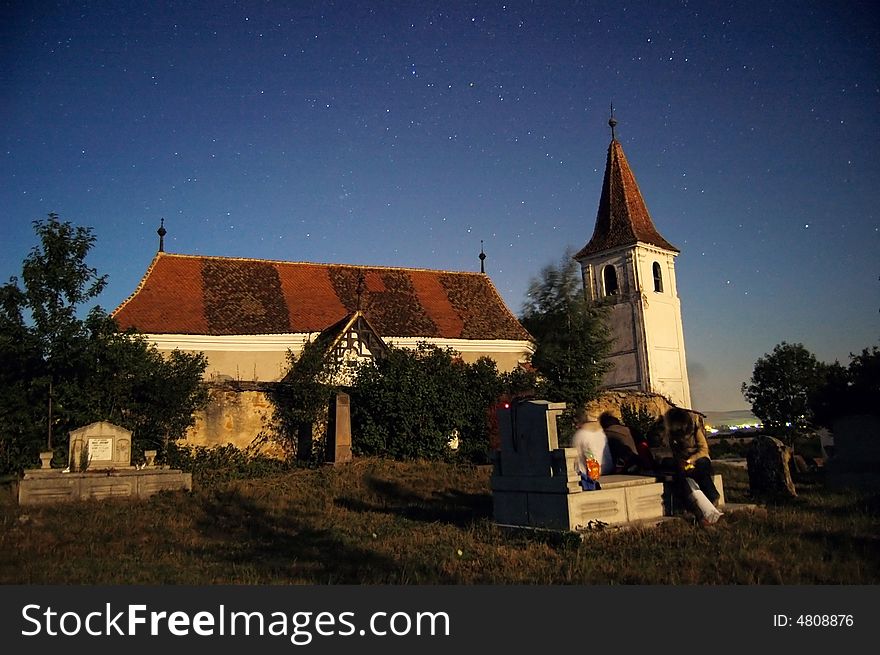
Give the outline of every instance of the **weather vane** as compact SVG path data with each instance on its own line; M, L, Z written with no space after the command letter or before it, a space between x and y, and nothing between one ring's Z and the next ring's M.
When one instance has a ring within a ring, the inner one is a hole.
M616 140L615 131L615 126L617 125L617 121L614 116L613 102L610 106L610 117L608 123L611 129L612 141Z

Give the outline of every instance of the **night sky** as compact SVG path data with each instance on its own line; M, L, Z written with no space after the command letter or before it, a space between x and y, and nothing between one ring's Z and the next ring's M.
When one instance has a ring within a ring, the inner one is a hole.
M747 408L739 390L757 358L781 341L801 342L827 362L877 344L880 333L880 111L880 27L873 3L385 2L117 2L6 2L0 16L0 281L19 273L21 260L36 242L30 221L56 211L63 220L93 227L98 240L89 262L111 278L100 302L111 310L134 290L156 251L159 219L165 217L169 252L304 261L479 270L480 239L485 242L487 271L512 310L518 314L530 279L570 247L581 248L592 235L607 149L609 104L616 106L617 132L659 232L682 251L676 266L694 406L705 411Z

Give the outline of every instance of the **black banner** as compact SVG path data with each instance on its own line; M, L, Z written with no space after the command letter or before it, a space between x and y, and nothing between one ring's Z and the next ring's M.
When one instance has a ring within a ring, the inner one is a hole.
M859 645L871 637L880 594L877 587L810 586L806 587L542 587L453 586L153 587L0 586L0 642L5 652L50 653L69 648L93 653L190 652L193 647L215 648L227 642L234 648L253 648L260 653L336 653L351 649L392 653L449 653L451 649L501 649L509 653L548 652L553 649L586 653L608 648L665 652L699 646L811 648Z

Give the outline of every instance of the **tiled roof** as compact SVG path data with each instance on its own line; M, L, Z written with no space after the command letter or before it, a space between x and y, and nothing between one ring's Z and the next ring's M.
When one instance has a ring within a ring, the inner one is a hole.
M590 241L574 257L579 259L594 253L641 242L676 252L680 251L661 236L654 225L619 141L614 138L609 146L602 190L594 232Z
M414 337L464 339L532 340L502 300L488 276L477 273L345 265L304 263L169 254L159 251L136 291L113 312L122 330L133 327L144 333L218 335L277 334L321 332L358 309L357 289L363 275L362 310L381 337Z

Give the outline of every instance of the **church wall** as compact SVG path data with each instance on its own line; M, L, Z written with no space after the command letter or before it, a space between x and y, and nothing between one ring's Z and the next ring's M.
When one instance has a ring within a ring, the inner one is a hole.
M274 351L234 350L220 350L210 348L217 345L208 338L201 337L209 363L205 376L210 386L209 401L205 409L195 414L196 423L187 433L183 444L208 447L229 444L246 449L267 427L272 415L272 405L267 393L267 384L280 380L287 371L286 347ZM470 364L485 356L493 359L501 373L512 370L532 351L529 342L497 341L494 349L492 341L447 341L433 340L440 346L449 345L460 352L462 360ZM165 335L151 335L161 350L170 351L176 343ZM401 347L414 348L421 339L389 339L387 343ZM295 345L290 350L300 352L305 339L287 339Z
M206 373L207 379L257 381L279 381L286 373L288 367L286 351L260 352L211 351L206 353L209 363ZM299 347L293 352L300 352Z
M265 390L256 388L246 389L230 385L212 385L209 391L209 402L205 409L195 414L196 423L186 434L183 444L208 447L230 444L243 449L248 447L267 426L267 421L272 417L272 405Z

